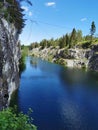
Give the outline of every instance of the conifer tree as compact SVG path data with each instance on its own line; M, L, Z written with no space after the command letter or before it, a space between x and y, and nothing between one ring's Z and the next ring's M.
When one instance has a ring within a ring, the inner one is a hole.
M90 31L91 37L91 41L92 43L93 36L96 31L96 27L94 21L93 21L91 25Z
M21 7L20 2L24 1L29 3L31 5L33 4L28 0L0 0L0 15L1 19L2 17L6 19L9 23L13 23L17 29L19 34L20 33L21 33L23 26L24 28L25 23L25 19L22 17L24 16L23 11L24 11Z
M70 47L71 47L75 46L77 42L76 30L77 29L73 28L70 39Z

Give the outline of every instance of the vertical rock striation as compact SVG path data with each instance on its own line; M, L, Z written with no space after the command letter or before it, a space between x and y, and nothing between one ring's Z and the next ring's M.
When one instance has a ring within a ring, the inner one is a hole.
M19 85L19 68L18 68L20 56L20 46L18 40L18 32L17 34L18 30L15 28L14 24L10 24L4 19L0 19L0 109L1 109L8 106L11 96L11 95L15 89L17 89Z

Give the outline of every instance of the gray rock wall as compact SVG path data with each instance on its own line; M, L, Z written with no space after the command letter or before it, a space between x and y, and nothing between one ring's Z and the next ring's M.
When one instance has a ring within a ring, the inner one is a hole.
M89 59L88 68L91 70L98 71L98 45L94 45L91 50L89 54Z
M20 46L19 46L17 30L14 26L13 24L9 24L6 20L2 19L0 19L0 109L1 109L8 106L11 96L11 95L15 89L17 89L19 85L19 67L18 69L20 54Z
M55 48L55 49L51 47L49 48L44 48L42 51L39 46L39 48L35 48L31 50L33 51L30 52L30 54L35 56L40 57L43 59L47 60L51 59L50 61L58 63L58 60L60 64L60 61L63 61L63 64L69 67L85 68L96 71L98 71L98 45L93 45L92 48L86 49L73 48L69 49L66 49L62 48L64 49ZM63 60L60 60L61 59Z

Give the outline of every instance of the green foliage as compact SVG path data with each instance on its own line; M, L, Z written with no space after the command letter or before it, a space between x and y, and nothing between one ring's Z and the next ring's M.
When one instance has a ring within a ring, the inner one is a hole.
M23 15L24 16L22 12L23 12L23 9L21 9L20 2L16 0L12 1L14 0L6 0L5 2L1 2L0 6L1 4L0 14L3 14L3 16L8 22L13 23L18 30L18 33L21 33L22 29L23 28L25 24L24 25L25 20L23 19Z
M90 41L91 40L91 36L90 35L86 35L85 37L85 41Z
M64 51L64 55L68 56L69 54L68 49L65 49Z
M70 47L72 47L76 45L77 43L77 33L75 28L73 28L70 39Z
M54 42L55 43L53 38L51 38L51 39L47 41L47 47L54 46Z
M21 53L22 51L21 57L19 61L19 72L20 74L26 69L25 58L28 54L29 47L27 46L22 45L21 48Z
M77 43L82 41L83 37L82 39L83 35L82 37L82 31L81 30L77 30L77 35L76 33L77 37Z
M41 49L45 49L43 48L47 47L47 41L48 40L44 39L40 42Z
M86 49L90 47L91 43L90 41L86 41L88 42L85 42L80 46L84 49Z
M27 56L28 55L29 47L29 46L22 45L21 47L21 51L23 56Z
M82 35L82 31L80 30L76 30L74 27L71 33L69 34L67 33L61 37L56 39L53 39L53 38L49 40L43 39L45 40L43 40L39 43L36 42L36 44L34 43L33 42L30 46L30 48L36 48L37 45L37 47L41 47L41 49L44 49L46 46L46 48L51 47L51 46L55 48L59 47L60 49L64 48L68 49L69 48L79 47L80 48L87 48L91 46L91 44L98 43L98 37L93 37L93 36L96 30L95 24L96 23L92 22L91 29L90 28L91 34L91 35L88 35L84 36ZM91 36L92 35L93 38L92 39L91 41Z
M59 59L56 59L55 63L62 65L66 67L67 64L65 60L61 58L57 58Z
M93 36L96 31L96 27L94 21L93 21L91 25L90 32L91 36Z
M52 55L48 55L48 61L51 62L52 62L53 58L53 56Z
M23 113L19 113L17 114L10 108L3 110L0 112L0 130L36 130L37 129L32 123L32 119L30 119L28 115L24 115Z
M70 40L69 35L67 33L65 37L66 37L66 46L68 46L69 48Z
M21 7L20 2L24 0L0 0L0 16L5 18L9 23L13 23L17 29L19 34L20 32L21 34L22 28L23 28L25 24L24 23L25 21L23 17L24 16L23 11L24 11ZM26 0L26 2L27 2L31 5L29 0Z
M25 59L25 55L22 55L19 61L19 70L20 76L21 74L26 68Z
M60 48L64 48L66 45L66 36L64 36L60 38L59 41L59 46Z
M96 27L94 21L93 21L91 25L90 31L91 37L91 41L92 43L94 33L96 32Z
M82 39L82 31L80 30L76 31L75 27L74 29L73 29L71 34L66 33L66 35L62 35L64 36L54 40L53 38L49 40L44 39L44 41L43 39L40 43L36 43L37 44L41 46L41 49L45 49L43 48L52 46L54 47L59 46L60 50L62 48L70 48L75 46L78 42L82 41L83 37ZM29 46L33 46L34 49L35 47L34 48L35 44L35 43L32 44Z
M36 42L32 43L31 44L29 47L29 50L33 50L31 49L35 48L39 47L39 44Z
M22 51L25 47L25 45L21 45L21 49Z

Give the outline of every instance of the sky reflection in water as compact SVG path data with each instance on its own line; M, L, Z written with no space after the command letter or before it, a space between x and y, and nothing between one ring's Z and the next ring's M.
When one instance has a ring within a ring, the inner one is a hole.
M38 130L98 130L98 73L92 72L85 72L84 70L72 69L66 69L63 67L59 65L48 63L50 62L42 61L41 59L35 58L27 57L26 62L26 69L22 74L21 76L20 87L18 91L17 99L15 99L17 102L18 107L20 111L22 110L25 114L28 110L28 108L32 108L34 112L31 116L34 118L34 123L38 126Z

